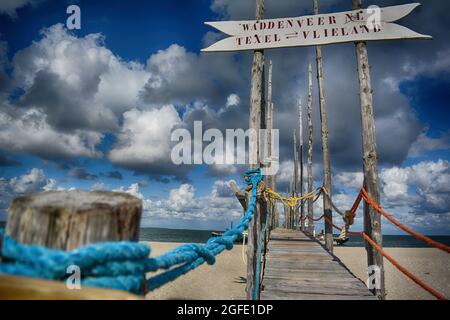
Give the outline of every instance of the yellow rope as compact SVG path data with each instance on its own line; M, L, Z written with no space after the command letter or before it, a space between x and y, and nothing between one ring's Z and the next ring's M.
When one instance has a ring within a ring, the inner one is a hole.
M266 188L264 192L269 199L274 200L280 201L285 205L290 207L293 208L297 207L298 203L308 199L314 198L322 192L322 189L320 188L301 197L288 197L290 198L285 197L274 191L269 188Z

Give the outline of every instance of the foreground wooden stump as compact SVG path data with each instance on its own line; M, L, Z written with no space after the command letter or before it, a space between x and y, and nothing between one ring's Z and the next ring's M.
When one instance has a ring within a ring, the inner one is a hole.
M21 243L38 245L65 250L71 250L92 243L110 241L138 241L139 229L143 201L126 193L102 192L63 191L40 193L19 197L12 202L9 213L6 231L9 236Z

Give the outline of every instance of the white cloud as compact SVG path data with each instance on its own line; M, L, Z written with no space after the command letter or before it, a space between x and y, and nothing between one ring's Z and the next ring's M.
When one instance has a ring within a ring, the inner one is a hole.
M19 116L13 117L3 111L5 110L0 111L0 148L17 152L34 154L44 158L73 157L79 156L90 157L98 157L102 154L95 149L96 145L100 142L102 135L95 132L83 130L76 130L70 133L60 132L51 127L46 121L46 115L36 109L31 109L24 112Z
M140 192L140 188L138 183L133 183L127 188L121 187L112 191L117 192L122 192L127 193L136 197L143 200L144 199L144 195Z
M226 104L226 107L238 106L240 102L240 99L238 95L236 94L232 94L228 96Z
M411 210L418 214L437 214L450 213L450 163L445 160L440 160L436 161L425 161L408 167L402 168L396 167L382 170L381 175L383 192L389 206L390 205L398 205L409 206Z
M228 221L238 219L242 214L242 207L234 196L229 196L226 191L228 182L217 180L214 184L211 194L203 196L196 196L196 191L193 185L189 184L182 184L178 187L170 190L167 198L161 198L157 200L150 199L140 191L138 184L133 184L128 187L122 187L112 191L129 193L143 200L144 206L144 212L142 220L142 225L151 224L154 219L172 219L211 221Z
M108 156L112 162L132 169L141 169L147 172L152 172L152 165L155 170L166 170L159 173L162 175L169 174L169 168L174 169L173 173L176 174L175 166L172 162L170 157L172 144L171 139L171 133L173 129L181 124L181 120L175 108L170 104L159 109L155 109L144 111L134 109L124 113L123 125L119 134L117 143L110 152Z
M106 185L102 182L97 182L91 187L91 191L105 191L107 189Z
M29 193L38 191L45 188L50 182L46 178L43 171L39 169L33 168L30 172L19 177L12 178L9 182L11 189L14 193L21 194Z
M18 196L31 193L46 191L58 190L57 184L55 180L47 178L43 170L35 168L32 168L30 171L20 176L7 179L0 177L0 221L6 219L6 210L10 205L13 199Z
M408 200L408 186L409 176L411 169L409 168L404 168L392 167L394 168L385 169L381 171L380 176L382 183L382 189L385 197L389 200L393 200L399 202L404 202Z
M194 197L195 189L192 184L183 184L177 189L172 189L170 192L168 202L170 209L177 211L190 210L196 206L196 201L194 201Z
M424 131L412 145L409 151L408 157L418 157L427 153L431 151L446 150L450 149L450 135L446 134L438 138L432 138L427 136Z
M14 74L14 84L26 91L18 103L24 106L41 109L46 112L48 122L57 128L70 129L87 128L98 131L113 130L118 127L118 118L123 112L137 106L140 91L151 75L145 70L143 65L135 62L126 62L111 52L104 44L104 37L100 34L91 34L78 38L66 30L62 24L57 24L49 28L43 30L41 40L18 52L13 58Z
M337 185L339 187L356 188L360 189L363 184L364 177L362 172L341 172L337 174L336 174L333 180Z

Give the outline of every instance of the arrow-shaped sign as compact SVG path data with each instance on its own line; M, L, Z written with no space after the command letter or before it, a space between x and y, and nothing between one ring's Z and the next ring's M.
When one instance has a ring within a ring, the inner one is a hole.
M205 23L230 36L202 50L207 52L214 51L228 51L251 50L288 47L322 45L336 43L363 41L409 39L429 39L433 37L420 34L400 25L393 23L411 13L420 3L407 4L382 8L374 6L364 9L336 13L288 18L245 21L229 21L209 22Z

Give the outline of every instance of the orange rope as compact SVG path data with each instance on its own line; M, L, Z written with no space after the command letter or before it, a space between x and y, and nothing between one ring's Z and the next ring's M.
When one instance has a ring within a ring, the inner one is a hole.
M448 300L445 296L440 293L429 286L414 275L401 265L385 251L374 241L365 233L363 231L362 235L371 245L387 259L400 271L417 284L434 296L438 299L441 300Z
M387 259L401 272L417 284L434 296L440 300L449 300L445 296L438 292L422 281L409 271L401 265L382 248L374 241L364 232L351 232L347 232L352 235L359 235L363 237L371 245ZM340 231L343 229L335 225L330 221L328 217L323 217L334 226L333 227Z
M444 251L450 254L450 247L443 244L435 241L419 233L414 231L406 226L402 224L387 213L381 208L381 206L372 199L363 187L361 190L362 195L367 203L375 209L379 213L389 220L391 222L404 231L425 242L429 245Z

